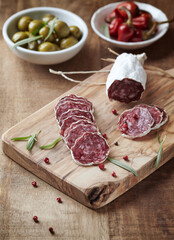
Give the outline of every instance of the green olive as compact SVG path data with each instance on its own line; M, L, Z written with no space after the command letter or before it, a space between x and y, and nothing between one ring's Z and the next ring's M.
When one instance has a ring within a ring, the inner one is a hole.
M51 51L57 51L61 49L58 47L59 46L53 43L47 42L43 42L45 43L40 44L38 48L38 51L44 52Z
M28 30L28 26L29 24L32 20L32 18L28 16L24 16L20 18L18 22L18 29L21 31L27 31Z
M70 26L69 29L70 27L70 32L72 36L73 36L79 40L81 38L82 34L81 30L76 26Z
M39 36L40 34L43 38L44 40L48 35L49 31L49 27L47 26L42 27L39 31ZM54 34L52 33L47 40L47 41L52 42L56 41L55 40Z
M30 50L35 50L36 52L38 48L38 44L37 41L35 41L28 43L27 49L28 48Z
M54 25L54 29L59 39L60 38L64 38L68 36L70 32L70 30L68 26L65 22L58 20L56 20ZM52 21L50 21L49 23L51 26L52 22Z
M29 32L32 33L42 24L42 21L40 20L34 20L30 22L28 28Z
M24 32L20 31L21 32L16 32L12 37L12 41L15 43L24 39L28 38L29 37L27 33L28 32Z
M51 14L47 13L49 14L44 15L44 17L42 19L43 22L48 22L52 20L52 18L53 20L55 16Z
M74 45L78 42L78 40L72 36L68 36L70 37L65 38L60 41L60 45L61 49L65 49L70 47Z

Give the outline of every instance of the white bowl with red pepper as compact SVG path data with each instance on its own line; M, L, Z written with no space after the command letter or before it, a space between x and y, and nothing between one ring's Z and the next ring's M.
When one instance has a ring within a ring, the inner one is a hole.
M112 3L101 8L96 11L93 15L91 19L91 25L95 33L100 37L108 42L112 43L120 48L127 49L136 49L145 47L150 45L161 38L167 31L169 26L168 19L166 15L159 9L149 4L143 3L133 2L127 1L129 2L122 2Z

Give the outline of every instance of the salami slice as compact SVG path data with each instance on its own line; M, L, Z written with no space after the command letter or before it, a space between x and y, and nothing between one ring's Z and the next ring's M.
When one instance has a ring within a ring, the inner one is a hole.
M155 107L159 109L159 110L162 114L162 120L160 124L158 125L160 126L164 125L168 120L168 116L166 112L162 107L156 106Z
M122 113L119 120L119 128L121 132L122 132L124 137L131 138L136 138L144 136L150 132L151 130L152 125L154 124L154 120L147 108L139 107L134 107L133 109L127 110Z
M74 116L71 116L65 119L64 120L62 124L60 133L63 137L64 135L64 133L66 129L70 127L73 122L76 122L80 120L89 120L85 117L81 116L77 116L73 115Z
M61 103L62 104L64 102L69 101L78 102L88 105L90 110L93 111L93 108L92 103L85 98L76 96L77 95L72 94L67 96L66 96L60 99L58 103L55 107L55 112Z
M146 54L144 53L140 55L136 55L124 53L118 56L108 76L106 84L106 92L110 100L119 100L117 101L128 103L132 101L136 101L140 99L142 94L145 89L147 77L146 73L143 67L143 64L146 58Z
M71 101L66 101L59 105L56 111L56 118L59 122L59 120L62 114L66 112L71 109L77 109L86 111L90 111L91 110L89 106L84 103L73 102Z
M67 127L66 130L64 132L64 138L66 138L71 130L80 124L87 125L92 125L96 127L96 124L93 122L88 121L90 120L84 120L82 119L76 122L73 122L68 129Z
M77 139L82 136L85 132L97 132L97 128L93 125L89 124L78 124L76 127L70 130L68 135L65 139L65 141L67 145L67 147L71 149L74 145L76 140Z
M160 126L161 121L162 123L163 116L163 112L162 112L155 106L151 106L144 104L139 104L141 105L137 105L136 107L140 106L139 107L147 108L154 120L154 123L152 127L151 126L151 130L154 130L159 128Z
M99 164L105 161L106 160L109 153L109 147L105 139L98 133L88 133L88 132L84 134L81 137L76 140L75 145L71 148L72 157L76 163L80 165L87 166L95 164Z
M77 109L71 109L67 111L68 112L63 113L59 119L59 125L61 126L63 122L63 120L70 116L74 115L78 116L82 116L86 117L90 121L94 122L94 118L91 112Z

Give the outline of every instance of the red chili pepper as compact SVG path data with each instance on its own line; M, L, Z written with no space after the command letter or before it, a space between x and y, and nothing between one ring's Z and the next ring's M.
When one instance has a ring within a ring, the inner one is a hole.
M119 17L118 13L117 12L115 8L105 19L105 20L107 23L111 23L111 21L117 17Z
M142 30L140 29L136 29L134 34L131 40L131 42L139 42L143 40L142 35Z
M129 10L133 17L135 17L139 15L139 9L137 5L133 2L131 1L127 1L129 2L120 3L122 4L117 5L116 10L119 15L120 16L126 19L128 18L127 12L121 7L123 7Z
M150 23L152 20L152 16L149 12L145 11L141 11L141 14L137 17L133 18L133 26L137 28L143 29L145 30L149 28L150 24Z
M128 18L127 22L121 24L118 28L118 39L116 40L126 42L130 41L133 36L135 32L135 30L133 26L132 25L132 16L131 12L124 7L120 8L123 9L126 11L126 12L128 16Z
M118 18L113 19L109 25L109 32L111 37L117 37L118 33L118 27L123 23L123 19L120 17L116 17Z

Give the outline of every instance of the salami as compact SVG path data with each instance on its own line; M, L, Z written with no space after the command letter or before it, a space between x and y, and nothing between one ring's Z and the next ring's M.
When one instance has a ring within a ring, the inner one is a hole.
M76 122L80 120L89 120L85 117L79 116L72 115L74 116L71 116L65 119L64 120L62 124L60 133L63 137L64 135L64 133L66 129L70 127L73 122Z
M158 106L154 106L159 109L159 110L162 114L162 120L160 124L159 123L159 127L165 124L168 120L168 116L165 110L162 108Z
M61 103L62 104L64 102L68 101L79 102L84 103L89 106L90 110L93 111L93 108L92 103L85 98L76 96L77 95L72 94L67 96L66 96L60 99L58 103L55 107L55 112Z
M90 107L87 105L85 104L87 103L81 103L69 101L64 101L66 102L61 103L58 107L56 111L56 118L59 122L59 120L62 114L66 112L71 109L77 109L86 111L90 111Z
M55 111L56 119L58 122L61 129L60 134L62 135L67 147L70 149L73 158L75 162L81 165L86 166L92 165L94 164L98 164L105 161L109 153L109 147L104 137L100 134L96 125L95 120L92 113L93 108L91 102L84 98L71 94L72 95L66 96L59 101L55 107Z
M134 107L133 109L127 110L122 113L119 120L119 128L121 132L122 132L124 137L131 138L136 138L144 136L150 132L151 130L152 125L154 124L154 120L148 110L148 109L141 107Z
M155 130L155 129L159 128L163 118L163 114L158 108L154 106L150 106L145 104L141 104L137 106L137 107L139 106L145 108L147 108L151 115L154 120L154 123L152 127L151 126L151 130Z
M107 78L106 87L106 92L110 100L116 100L122 102L128 103L132 101L136 101L140 99L142 94L145 89L146 85L147 77L146 73L143 67L143 64L146 59L146 55L145 53L138 55L123 53L118 56Z
M121 115L119 121L119 130L124 134L121 134L125 137L131 138L135 138L144 136L150 132L152 130L158 129L158 128L166 123L168 119L168 116L164 109L158 106L152 106L144 104L140 104L131 109L124 111Z
M76 121L78 122L73 122L70 126L70 127L65 130L64 133L64 138L66 138L71 130L77 126L81 124L86 125L92 125L96 127L96 124L93 122L88 121L90 120L85 120L81 119L81 120Z
M84 133L81 137L77 139L74 145L71 150L72 156L72 157L76 163L85 166L87 166L95 164L99 164L105 161L106 160L109 153L109 147L105 139L98 133L90 133L86 132L88 133Z
M91 112L77 109L72 109L68 110L69 111L63 113L59 119L59 125L62 126L63 120L70 116L74 115L78 116L82 116L86 117L90 121L94 122L94 118Z
M89 132L97 132L97 128L93 125L89 124L78 124L77 126L70 130L68 135L65 139L65 141L68 147L69 148L71 149L74 145L77 139L83 135L84 133Z

